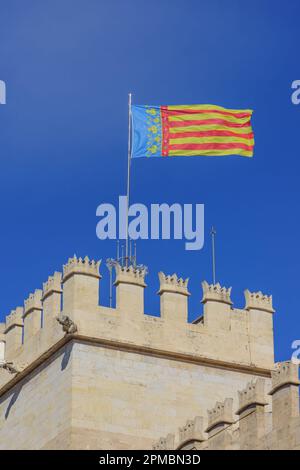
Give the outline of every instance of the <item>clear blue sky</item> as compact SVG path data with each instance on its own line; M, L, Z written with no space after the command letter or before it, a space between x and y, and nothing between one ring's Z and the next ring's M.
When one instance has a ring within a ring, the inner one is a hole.
M136 159L132 166L132 201L148 204L152 202L204 203L206 211L206 237L204 249L198 252L186 252L181 241L145 241L138 243L139 261L149 266L146 311L157 313L159 308L157 271L162 270L190 277L190 316L201 314L201 280L211 281L211 268L209 232L212 223L217 227L217 276L222 285L233 286L232 297L237 307L244 307L243 290L247 288L273 294L277 361L291 357L291 341L300 338L299 303L300 228L299 213L299 137L300 107L291 104L291 82L300 78L298 54L300 5L297 0L290 0L287 5L278 0L171 0L102 0L9 0L0 0L0 78L7 83L7 106L0 106L0 133L1 277L0 320L37 288L74 253L104 259L115 254L115 242L96 240L96 206L102 202L117 202L118 194L125 194L127 155L127 92L132 91L136 104L167 104L210 103L233 108L254 108L253 124L256 140L255 157L148 159ZM101 303L108 304L108 273L103 265Z

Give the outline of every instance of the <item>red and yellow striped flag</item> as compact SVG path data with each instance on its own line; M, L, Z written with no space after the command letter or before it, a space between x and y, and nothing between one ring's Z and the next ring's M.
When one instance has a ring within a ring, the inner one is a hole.
M214 156L237 155L253 157L254 137L251 125L252 110L244 110L228 109L214 105L185 105L163 106L144 106L134 105L132 110L133 122L133 146L132 157L153 156Z

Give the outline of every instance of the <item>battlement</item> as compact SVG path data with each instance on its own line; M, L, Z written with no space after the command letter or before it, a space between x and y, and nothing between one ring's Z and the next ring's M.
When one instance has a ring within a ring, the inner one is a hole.
M266 311L274 314L274 310L272 304L272 296L264 295L261 291L252 293L247 289L244 291L246 303L245 308L247 310L253 309Z
M199 416L197 416L192 420L188 420L185 425L185 426L179 428L179 439L181 443L184 443L193 440L203 441L206 439L204 425L204 418Z
M238 392L239 400L239 407L238 414L239 414L246 409L251 406L255 405L259 405L263 406L267 404L265 394L265 381L261 378L256 379L251 381L247 384L246 388Z
M153 450L170 450L174 449L174 435L172 434L170 434L165 437L166 438L161 437L153 446Z
M101 278L99 271L101 260L99 261L90 260L88 256L84 258L77 258L75 254L74 257L69 259L67 263L63 267L63 283L70 277L75 274L80 274L90 276L99 279Z
M144 314L144 298L146 271L144 267L115 265L116 308L108 308L99 304L99 293L101 277L99 270L102 262L74 256L63 266L62 273L56 271L42 285L42 289L36 289L24 302L24 307L18 307L7 316L3 334L5 341L5 359L25 364L31 364L58 344L69 335L122 346L124 348L143 350L170 357L184 357L188 362L211 363L224 367L245 370L261 370L263 374L268 374L274 364L273 340L272 305L272 297L245 290L246 309L235 309L231 297L231 288L222 287L219 283L215 285L202 281L204 313L199 312L198 316L203 315L203 322L188 323L188 300L191 294L188 289L189 278L184 279L176 274L168 275L162 272L158 272L160 304L160 316ZM74 326L67 328L63 320Z
M129 284L138 285L142 287L147 287L145 281L146 269L144 268L135 267L131 265L127 267L125 266L121 266L120 264L116 264L115 268L116 272L116 279L114 285L117 286L121 283Z
M33 311L36 310L42 311L42 301L41 303L42 295L42 290L36 288L35 292L30 294L28 298L24 301L24 309L23 318L24 318Z
M9 330L16 326L23 327L23 314L24 312L23 307L17 307L16 309L11 311L9 315L6 316L5 326L5 330L4 333L8 333Z
M162 272L159 272L158 275L160 283L160 288L158 292L158 294L162 294L163 292L178 293L186 296L190 296L190 293L188 291L188 283L189 279L178 278L177 274L175 273L172 275L166 275Z
M217 402L215 406L210 410L208 410L208 426L205 432L210 432L216 427L221 425L230 424L234 423L233 412L233 398L226 398L224 402Z
M153 445L153 449L209 450L258 449L300 449L300 437L299 394L298 365L287 362L275 364L272 374L272 384L264 378L257 378L250 381L244 389L237 390L238 400L238 410L233 405L237 403L236 396L228 397L222 402L217 402L213 408L207 411L207 419L203 416L197 416L193 419L188 420L184 427L180 427L166 438L162 438ZM283 396L278 388L274 391L274 386L283 383L295 386L294 393L285 392ZM272 403L268 403L267 392L268 387L272 387L268 393L272 395ZM207 424L206 433L204 425L205 421ZM273 418L271 423L269 417Z
M272 380L272 388L271 395L278 389L287 385L294 385L298 386L300 383L298 375L298 365L289 361L276 364L275 369L271 372Z
M59 272L55 272L53 276L49 276L48 280L47 281L43 283L43 288L42 299L44 302L46 298L53 293L58 293L58 294L62 293L62 289L61 285L62 281L62 274Z
M218 283L214 285L215 284L209 284L205 281L202 282L203 294L202 303L205 303L209 301L214 301L223 303L231 305L233 304L230 297L232 288L231 287L229 288L223 287Z

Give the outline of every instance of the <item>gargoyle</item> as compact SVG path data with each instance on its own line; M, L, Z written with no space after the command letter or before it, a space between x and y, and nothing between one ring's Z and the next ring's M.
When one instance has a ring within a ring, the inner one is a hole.
M19 369L14 366L12 362L2 362L4 363L0 363L0 368L2 368L12 374L17 374L21 371Z
M63 327L63 331L67 334L73 334L77 332L77 325L66 315L60 315L62 316L57 316L56 319Z

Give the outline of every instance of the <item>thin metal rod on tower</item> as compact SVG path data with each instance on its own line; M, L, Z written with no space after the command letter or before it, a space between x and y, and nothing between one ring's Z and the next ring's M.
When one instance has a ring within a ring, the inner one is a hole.
M106 261L106 267L108 268L109 272L110 279L109 286L109 304L110 308L112 308L113 290L112 275L113 277L113 268L116 264L116 262L114 259L108 258Z
M122 245L121 248L121 265L123 268L124 264L124 245Z
M214 227L212 226L211 230L212 244L212 266L213 280L213 284L216 284L216 265L215 248L215 239L216 231Z
M120 256L119 244L119 240L117 240L117 262L119 262Z
M136 267L137 261L137 249L136 242L134 242L134 267Z
M131 156L131 113L132 95L133 94L129 93L128 98L128 156L127 177L127 200L126 221L126 245L125 256L126 266L128 266L128 233L128 227L129 223L128 222L129 208L130 186L130 178Z
M110 274L110 289L109 293L110 291L109 298L109 305L111 309L112 307L112 297L113 293L112 288L113 288L112 283L112 266L109 270Z

